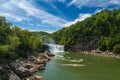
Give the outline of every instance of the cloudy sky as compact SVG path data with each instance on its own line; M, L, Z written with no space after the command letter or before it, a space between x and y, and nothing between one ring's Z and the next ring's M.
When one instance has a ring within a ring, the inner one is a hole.
M34 31L40 31L53 32L57 30L63 28L61 27L66 27L70 25L75 23L75 22L84 20L86 18L91 16L91 15L96 13L102 10L107 8L108 9L116 9L120 8L120 0L0 0L0 16L4 16L8 19L6 20L12 23L12 24L20 27L20 28L29 30Z

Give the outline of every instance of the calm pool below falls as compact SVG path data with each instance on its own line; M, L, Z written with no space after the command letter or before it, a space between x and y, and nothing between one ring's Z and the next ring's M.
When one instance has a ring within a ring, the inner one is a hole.
M52 60L47 63L46 68L45 70L37 72L38 73L34 73L36 74L44 77L45 80L120 80L120 59L107 57L96 56L87 54L75 53L57 53L57 54Z

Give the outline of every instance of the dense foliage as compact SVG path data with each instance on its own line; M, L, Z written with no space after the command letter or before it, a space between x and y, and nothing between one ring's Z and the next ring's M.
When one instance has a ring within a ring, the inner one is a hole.
M88 18L83 21L79 22L78 22L75 24L71 25L71 26L66 28L62 28L62 29L57 31L52 34L53 39L55 39L55 40L58 44L73 45L78 44L79 46L80 42L85 43L87 43L95 39L98 39L97 46L100 50L106 50L113 51L117 53L120 53L120 10L104 10L100 12L95 14Z
M37 37L41 39L43 44L48 43L54 43L56 42L52 39L51 34L46 32L41 31L39 32L33 32L33 34Z
M17 27L10 27L13 26L9 23L5 21L7 20L3 17L0 17L0 63L7 63L8 60L17 58L19 56L23 57L27 57L28 55L29 54L34 52L32 51L40 51L40 50L42 43L40 38L35 37L33 33L26 30L23 30Z

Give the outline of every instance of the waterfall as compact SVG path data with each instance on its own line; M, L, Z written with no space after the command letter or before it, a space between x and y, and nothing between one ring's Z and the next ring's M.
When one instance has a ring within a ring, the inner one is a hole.
M49 50L51 53L55 53L64 52L64 45L60 45L52 44L48 44L49 48Z

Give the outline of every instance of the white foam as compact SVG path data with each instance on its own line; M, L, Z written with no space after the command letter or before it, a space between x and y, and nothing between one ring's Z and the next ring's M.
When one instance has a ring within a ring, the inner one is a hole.
M73 62L81 62L85 59L78 59L80 60L74 59L76 60L68 60L66 61Z
M62 66L66 66L75 67L84 67L86 65L82 64L62 64Z
M64 52L64 45L51 44L47 44L49 47L49 51L54 54L61 52Z

